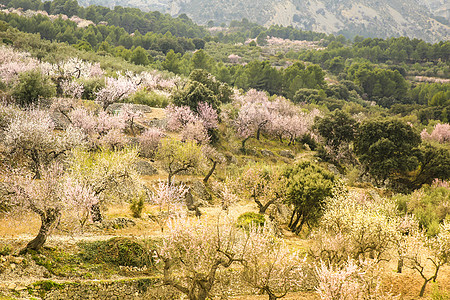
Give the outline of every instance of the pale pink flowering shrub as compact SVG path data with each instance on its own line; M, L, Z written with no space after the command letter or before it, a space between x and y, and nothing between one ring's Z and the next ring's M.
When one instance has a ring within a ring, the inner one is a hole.
M110 130L105 134L100 137L98 141L99 146L100 146L106 149L120 149L124 148L127 144L128 143L128 139L124 133L121 130L117 129L114 129Z
M165 109L167 118L167 129L171 131L177 131L183 129L188 123L196 121L196 117L188 106L178 106L170 105Z
M80 99L84 91L84 86L81 84L74 81L64 80L63 82L62 80L61 85L60 85L64 95L67 96L72 97L70 98Z
M72 208L70 212L80 224L81 231L89 220L92 219L91 212L91 208L99 203L99 199L90 186L82 184L75 179L68 177L64 184L64 196L67 202L67 205Z
M238 114L233 124L239 137L242 138L242 148L245 148L245 142L252 137L259 139L262 133L278 138L282 142L284 137L289 140L289 144L293 143L296 139L310 132L314 117L318 114L315 109L309 113L302 112L293 104L281 97L279 97L272 101L269 100L266 94L251 89L246 95L237 96L234 105L240 108Z
M156 205L158 210L156 214L150 217L160 226L161 231L163 231L168 222L174 219L186 216L187 210L185 202L185 196L189 189L182 183L178 185L173 184L161 181L159 181L151 197L151 202Z
M41 63L36 59L31 57L29 53L27 52L18 51L8 46L0 46L0 77L3 82L7 84L13 84L19 77L20 73L34 70L38 69L42 71L41 67L40 69Z
M235 266L238 267L238 263L241 259L245 248L245 233L237 228L232 222L225 222L219 223L214 226L200 223L190 224L186 219L178 219L169 226L168 235L162 239L161 247L156 250L159 263L158 265L163 273L163 280L165 284L179 291L184 294L190 299L206 299L212 297L213 288L219 280L219 275L221 270Z
M47 111L37 110L32 110L22 114L18 114L9 124L5 131L4 145L8 151L6 153L11 156L10 160L28 164L35 178L39 179L41 175L41 168L49 165L56 159L62 156L65 152L78 145L82 144L84 140L84 136L80 131L70 127L63 132L54 132L55 126Z
M262 291L269 295L269 300L275 300L283 297L290 291L298 290L304 280L303 267L305 261L301 259L298 252L291 252L289 248L281 241L274 238L275 234L268 226L261 227L259 226L252 226L248 232L248 238L246 242L246 251L244 251L242 277L243 281L256 291Z
M151 127L144 131L138 138L140 151L140 155L151 158L152 157L156 154L160 141L164 136L164 135L163 131L157 128L153 127Z
M69 118L73 126L80 129L89 139L91 146L102 146L108 148L120 148L126 145L128 141L123 131L126 126L126 115L121 114L115 115L111 115L104 111L99 112L97 116L95 114L82 108L77 108L69 113Z
M426 140L430 141L431 140L436 141L440 143L446 143L450 142L450 124L446 123L443 124L439 123L435 125L433 130L431 134L428 133L425 128L421 133L422 140Z
M189 140L197 142L199 144L208 144L210 141L210 137L208 134L207 130L204 125L203 122L196 120L198 121L190 122L182 129L181 133L182 141L187 141Z
M329 265L323 262L316 267L316 271L319 283L316 289L321 299L326 300L338 300L353 299L357 300L372 299L394 299L398 298L389 293L383 292L381 288L381 274L375 262L371 261L367 261L361 265L350 259L342 266L338 267Z
M198 116L201 121L206 129L214 129L218 128L218 115L216 110L212 108L212 106L205 102L200 102L198 105L197 112L198 110Z
M126 73L125 75L119 74L117 78L108 77L105 79L106 83L104 88L96 92L96 101L101 104L104 110L111 104L122 100L136 92L138 87L141 82L137 77L133 74Z

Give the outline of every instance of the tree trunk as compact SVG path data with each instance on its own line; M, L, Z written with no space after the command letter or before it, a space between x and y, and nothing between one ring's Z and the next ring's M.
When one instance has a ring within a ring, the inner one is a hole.
M45 243L47 238L51 232L53 226L56 222L60 215L59 209L53 208L47 208L41 215L41 226L37 236L31 241L27 245L22 251L26 253L29 250L39 251Z
M402 273L403 266L404 262L403 258L399 258L398 261L397 269L397 273Z
M251 137L248 137L242 140L242 142L241 148L244 152L245 150L245 145L246 141Z
M259 142L260 139L260 135L261 129L259 126L257 130L256 138Z
M31 150L31 156L33 163L32 161L32 166L31 168L35 175L34 175L33 179L41 179L40 168L40 161L38 152L36 149L32 149L34 150Z
M170 172L168 174L168 184L171 185L172 181L173 174L174 173Z
M93 204L90 209L91 210L92 220L94 222L102 222L103 218L101 212L99 204Z
M433 278L428 278L430 279L425 279L424 283L420 291L420 292L419 296L422 297L423 297L427 283Z
M209 179L213 173L216 167L217 163L216 161L213 161L213 163L212 167L208 173L203 180L204 183L206 184Z

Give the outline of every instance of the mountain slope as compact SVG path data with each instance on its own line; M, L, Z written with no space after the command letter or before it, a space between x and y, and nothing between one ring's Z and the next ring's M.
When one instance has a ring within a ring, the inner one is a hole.
M349 37L360 35L371 37L377 37L406 36L419 38L432 42L450 39L450 28L448 24L448 5L445 0L300 0L257 0L253 1L235 0L222 1L216 0L81 0L80 4L85 5L96 4L110 6L118 5L139 7L144 10L156 10L174 15L186 14L196 22L204 25L211 19L217 24L246 18L251 21L264 25L278 24L287 26L291 25L303 29L329 33L341 33Z

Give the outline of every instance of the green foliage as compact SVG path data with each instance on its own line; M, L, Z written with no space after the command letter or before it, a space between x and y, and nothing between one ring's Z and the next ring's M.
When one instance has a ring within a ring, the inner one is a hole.
M430 185L436 179L446 180L450 179L450 150L444 145L437 145L423 144L418 147L417 151L417 157L419 165L416 171L411 175L410 184L410 189L420 188L424 184Z
M200 82L196 81L189 81L182 90L177 92L172 95L172 101L175 105L180 106L186 105L190 107L192 111L197 111L198 104L201 102L205 102L211 105L214 109L218 109L220 103L216 96L207 86Z
M82 79L81 82L83 85L84 89L82 95L82 99L91 100L95 100L96 96L95 93L99 91L101 89L105 87L105 80L101 78L85 78L87 79Z
M415 170L418 165L418 160L413 149L418 146L421 140L420 135L409 125L397 119L376 119L374 120L369 120L361 124L358 129L355 141L355 152L366 169L373 177L378 184L385 184L387 179L395 180L398 176L410 171Z
M135 104L140 104L147 105L151 107L157 107L162 108L166 107L169 103L169 98L164 95L158 93L154 91L139 90L132 95L128 98L126 100L127 102Z
M287 179L287 186L285 191L286 195L286 203L292 207L293 213L288 227L294 232L298 234L305 223L310 227L315 224L321 215L326 198L332 196L332 192L336 182L336 177L330 172L317 165L310 162L301 162L296 165L288 167L285 171L284 175Z
M130 238L116 237L106 241L98 241L90 243L79 243L82 250L80 257L85 261L92 263L107 263L119 266L129 266L142 268L146 266L149 267L153 265L151 253L148 248L138 241Z
M349 143L353 141L356 132L357 126L356 120L353 119L350 114L339 110L337 110L332 113L322 118L319 118L315 120L314 128L317 129L321 136L324 137L327 144L335 148L339 147L343 143Z
M210 74L204 70L198 69L194 69L189 76L189 80L199 82L203 84L216 96L218 101L222 103L227 103L231 102L231 97L234 93L228 84L220 82Z
M11 255L12 251L12 247L9 245L4 245L0 247L0 256L4 256Z
M433 300L449 300L450 298L450 292L447 291L447 292L442 289L439 285L438 283L433 283L432 287L431 298Z
M265 218L263 214L261 214L253 212L247 212L240 215L237 220L237 226L245 229L249 229L252 226L264 226L265 222Z
M432 236L437 234L439 230L439 225L450 215L450 189L447 187L431 185L425 185L420 189L408 195L396 195L395 197L398 207L403 213L414 214L418 220L421 228L426 230L428 235Z
M37 103L39 99L46 98L50 98L56 94L56 89L55 87L48 77L44 76L38 69L33 71L25 72L20 74L19 81L13 88L12 94L15 99L17 104L21 106L26 106L31 105Z
M161 64L164 69L174 73L178 75L181 71L181 54L177 53L176 54L172 48L166 55L165 59Z
M353 80L363 88L364 92L368 95L370 99L377 101L380 105L389 107L397 101L402 101L407 94L408 86L404 77L400 74L398 70L390 70L382 69L366 64L360 64L356 63L351 66L348 71L349 79Z
M130 209L134 218L141 218L142 212L144 207L145 199L145 194L142 193L137 196L138 197L133 198L130 205Z
M139 46L133 50L130 58L130 62L131 62L138 65L143 65L145 66L149 64L150 62L150 60L147 53L144 48L143 48Z

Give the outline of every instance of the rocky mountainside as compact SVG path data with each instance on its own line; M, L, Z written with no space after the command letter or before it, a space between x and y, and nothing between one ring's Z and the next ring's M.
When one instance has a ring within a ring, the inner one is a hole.
M146 10L156 10L173 15L186 14L197 23L205 24L212 19L216 24L226 23L244 18L263 25L281 24L286 26L291 25L302 29L328 33L341 33L348 37L359 35L374 37L406 36L420 38L432 42L450 39L449 2L446 0L297 0L256 0L252 1L236 0L221 1L217 0L80 0L81 5L95 4L112 7L116 5L137 7Z

